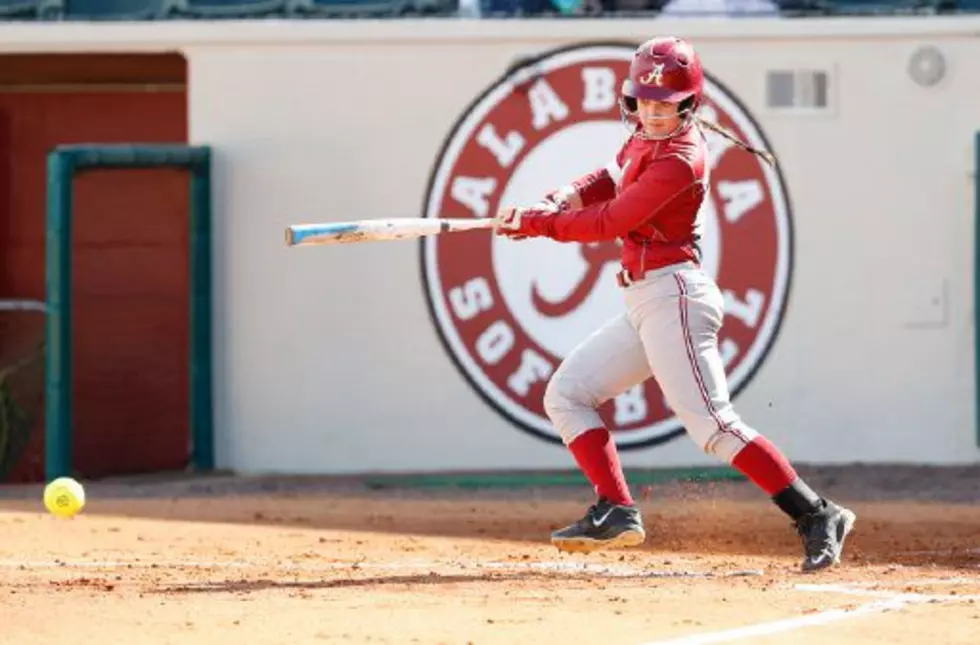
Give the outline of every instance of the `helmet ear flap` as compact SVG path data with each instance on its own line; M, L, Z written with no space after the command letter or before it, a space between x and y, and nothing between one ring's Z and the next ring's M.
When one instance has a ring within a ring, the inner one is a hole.
M637 119L636 114L638 106L633 84L631 80L628 78L623 81L621 89L619 103L621 119L628 124L635 124Z
M634 87L632 82L629 78L625 78L622 84L620 94L620 103L621 109L633 115L637 110L637 100Z
M630 130L634 130L638 125L637 110L638 106L632 82L627 78L623 82L619 99L620 116L622 121Z
M691 96L678 103L678 114L686 117L693 116L694 111L698 108L696 96Z

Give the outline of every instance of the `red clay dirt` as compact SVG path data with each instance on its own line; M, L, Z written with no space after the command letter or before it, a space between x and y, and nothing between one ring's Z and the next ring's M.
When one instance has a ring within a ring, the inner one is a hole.
M17 645L93 643L214 644L390 643L519 644L606 642L626 644L683 643L810 643L973 644L980 638L980 509L975 504L943 501L844 500L860 517L841 566L814 576L798 573L801 547L787 520L745 484L710 487L693 485L655 488L640 502L649 533L643 548L587 555L560 555L547 542L549 531L582 515L589 491L381 491L251 486L236 493L148 483L132 487L92 484L85 513L71 520L58 520L42 511L39 488L20 487L0 500L3 642Z

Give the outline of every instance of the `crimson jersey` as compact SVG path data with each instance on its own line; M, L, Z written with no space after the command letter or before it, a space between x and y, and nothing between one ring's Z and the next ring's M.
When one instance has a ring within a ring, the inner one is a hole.
M563 242L588 242L623 239L622 264L638 280L645 271L676 263L691 260L699 262L697 216L707 188L705 140L699 129L691 125L684 132L666 140L648 140L634 134L625 143L617 155L615 163L578 180L573 184L582 202L582 207L527 218L521 225L530 231Z

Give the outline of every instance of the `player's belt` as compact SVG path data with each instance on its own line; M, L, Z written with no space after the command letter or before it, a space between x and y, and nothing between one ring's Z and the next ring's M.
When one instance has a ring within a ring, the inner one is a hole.
M685 261L650 270L643 272L634 272L624 268L617 272L616 276L619 286L624 288L643 280L653 279L674 273L680 270L690 269L694 269L698 267L697 263L690 261Z

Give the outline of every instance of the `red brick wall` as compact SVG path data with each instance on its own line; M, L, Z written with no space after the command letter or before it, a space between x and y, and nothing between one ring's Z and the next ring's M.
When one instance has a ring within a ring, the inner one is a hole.
M74 469L86 478L184 467L188 456L188 176L178 171L156 170L101 171L80 176L75 185L74 272L75 354ZM0 298L45 298L45 161L48 150L61 143L187 142L186 94L179 79L163 92L140 87L137 67L121 86L91 86L100 73L119 83L119 58L110 63L94 58L88 66L74 63L84 83L44 80L46 87L24 85L8 92L0 84L0 188L5 194L0 201L0 254ZM29 454L9 479L22 481L43 479L43 442L36 436ZM57 67L36 65L42 72ZM38 424L36 434L43 434L43 423Z

